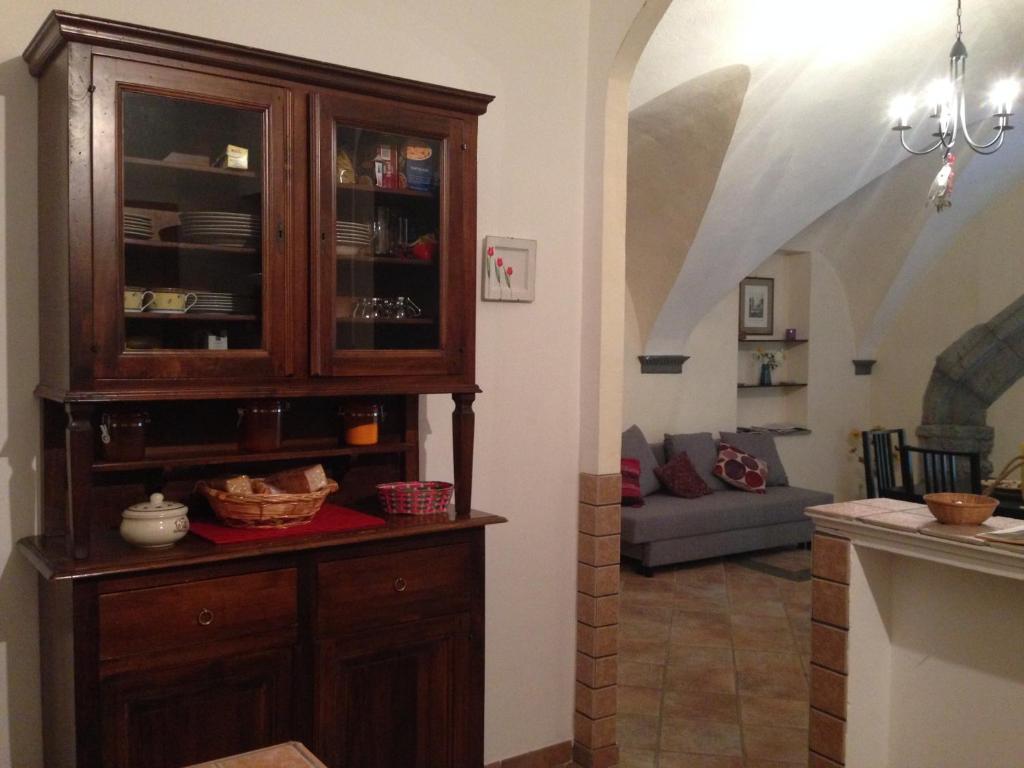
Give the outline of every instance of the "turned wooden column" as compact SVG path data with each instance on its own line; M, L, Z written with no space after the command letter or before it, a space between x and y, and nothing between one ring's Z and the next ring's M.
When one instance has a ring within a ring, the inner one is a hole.
M455 403L452 419L453 433L453 455L456 515L461 517L470 515L471 507L474 433L474 420L473 403L476 395L472 393L457 393L452 395Z

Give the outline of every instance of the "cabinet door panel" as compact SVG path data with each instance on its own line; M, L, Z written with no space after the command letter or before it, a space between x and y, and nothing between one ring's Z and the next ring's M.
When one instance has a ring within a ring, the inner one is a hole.
M93 322L96 378L211 378L248 375L281 376L290 374L293 317L287 291L290 284L288 200L289 182L286 166L288 90L168 67L96 56L94 60L93 129L93 216L94 238Z
M104 739L103 765L112 768L176 768L250 750L284 741L291 737L291 682L293 662L291 649L283 648L239 656L202 665L137 673L111 679L101 686Z
M464 615L405 625L386 631L333 640L319 646L317 664L317 754L331 768L430 768L466 766L469 752L463 725L468 719L468 691L463 666L470 649L468 617Z
M433 111L397 107L371 99L322 92L313 98L315 203L313 207L317 248L314 256L311 355L314 375L453 375L465 373L471 358L466 354L473 317L472 284L465 281L472 266L473 239L465 235L466 197L475 191L467 181L468 129L462 119Z

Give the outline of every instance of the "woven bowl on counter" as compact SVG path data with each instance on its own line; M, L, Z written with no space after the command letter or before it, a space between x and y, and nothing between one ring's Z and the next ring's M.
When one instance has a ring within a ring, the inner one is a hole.
M975 494L946 492L927 494L923 496L924 500L932 514L940 523L954 525L979 525L993 515L999 501L989 496Z
M380 484L376 486L381 506L387 514L427 515L446 512L455 487L450 483L438 481L413 481Z
M330 479L326 486L317 491L307 493L243 494L226 492L211 487L204 482L198 482L197 488L209 502L218 518L227 526L242 528L282 528L300 525L310 522L323 504L327 496L338 491L339 485Z

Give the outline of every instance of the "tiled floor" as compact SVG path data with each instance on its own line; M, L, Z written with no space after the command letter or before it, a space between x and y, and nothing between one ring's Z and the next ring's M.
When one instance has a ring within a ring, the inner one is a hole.
M727 559L657 570L653 579L638 575L628 562L622 568L618 686L618 738L621 768L794 768L806 766L807 756L810 581L795 582L750 569ZM791 571L810 568L810 552L805 550L781 550L758 559Z

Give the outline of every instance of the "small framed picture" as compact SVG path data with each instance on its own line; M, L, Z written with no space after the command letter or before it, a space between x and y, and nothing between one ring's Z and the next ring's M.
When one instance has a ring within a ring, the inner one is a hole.
M774 303L774 279L768 278L748 277L741 282L739 300L739 334L744 335L772 335L773 331Z
M490 236L486 236L484 240L484 249L482 271L482 299L491 301L530 302L534 301L535 285L536 240Z

